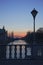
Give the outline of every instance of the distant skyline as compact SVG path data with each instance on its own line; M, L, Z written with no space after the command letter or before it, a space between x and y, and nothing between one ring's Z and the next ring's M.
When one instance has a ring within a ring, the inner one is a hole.
M21 33L20 35L24 34L25 36L26 32L28 32L28 31L33 31L33 18L31 14L31 12L33 10L34 7L38 12L37 16L36 16L36 31L38 28L43 27L43 0L0 0L0 28L2 28L4 24L6 30L8 30L10 32L11 31L15 32L15 35L17 34L18 36L20 31ZM18 32L18 33L17 33Z

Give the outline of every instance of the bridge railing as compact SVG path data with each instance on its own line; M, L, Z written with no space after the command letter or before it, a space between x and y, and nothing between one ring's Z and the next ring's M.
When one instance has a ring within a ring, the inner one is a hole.
M19 44L15 45L0 45L0 59L43 59L43 45L34 45L24 44L22 45Z

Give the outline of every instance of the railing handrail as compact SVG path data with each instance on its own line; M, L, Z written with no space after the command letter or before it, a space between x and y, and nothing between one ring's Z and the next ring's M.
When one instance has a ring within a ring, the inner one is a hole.
M23 45L28 46L43 46L43 44L6 44L8 45L4 44L0 44L0 46L16 46L14 45L18 46L16 45L25 46Z

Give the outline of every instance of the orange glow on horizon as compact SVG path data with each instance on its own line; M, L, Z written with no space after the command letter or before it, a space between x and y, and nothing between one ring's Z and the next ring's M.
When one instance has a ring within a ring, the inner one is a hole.
M14 32L14 36L17 37L23 37L28 33L24 32Z
M12 36L11 35L12 32L13 32L14 37L22 37L26 36L27 32L28 31L22 31L18 32L20 31L15 31L14 33L14 31L8 31L8 35ZM33 32L29 30L28 32Z
M13 32L14 38L15 37L23 37L28 33L24 32ZM12 36L11 35L12 32L8 32L8 36Z

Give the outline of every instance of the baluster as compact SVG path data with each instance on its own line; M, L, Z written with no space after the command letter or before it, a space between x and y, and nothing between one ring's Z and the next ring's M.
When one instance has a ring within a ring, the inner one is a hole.
M15 55L15 46L11 46L11 58L14 59Z
M25 45L25 58L27 58L27 45Z
M17 52L16 50L17 55L17 59L21 58L20 57L20 46L17 46Z
M20 45L20 60L22 57L22 45Z
M31 48L29 48L31 47L27 48L27 56L31 56Z
M22 59L25 59L25 46L22 46Z
M10 47L8 46L6 46L6 59L9 59L10 53Z
M16 50L17 52L16 46L15 44L15 60L17 58L16 55Z
M11 59L11 45L9 45L10 49L9 51L10 51L9 55L9 59Z

